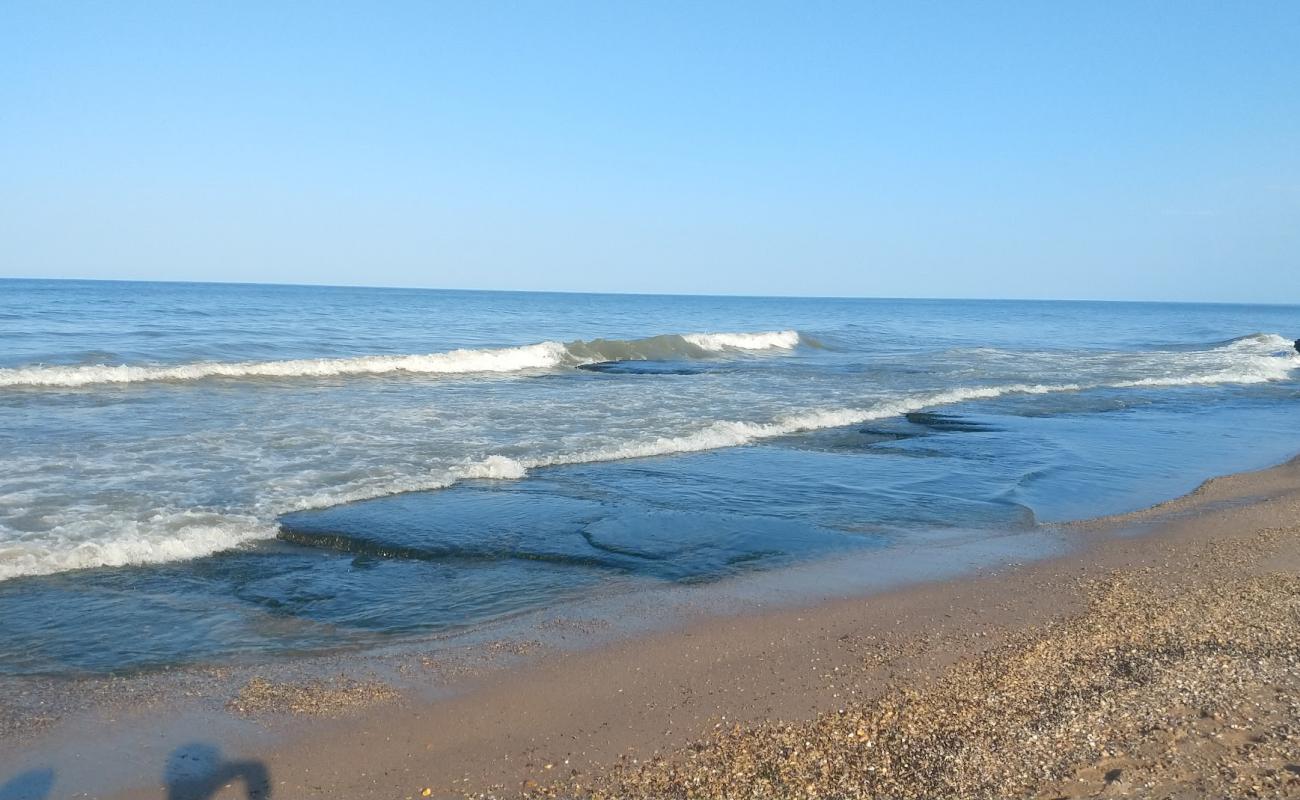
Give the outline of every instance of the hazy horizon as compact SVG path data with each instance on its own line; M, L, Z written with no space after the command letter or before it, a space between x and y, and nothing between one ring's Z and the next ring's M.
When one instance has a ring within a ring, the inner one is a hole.
M1108 303L1135 304L1256 306L1266 307L1300 308L1300 303L1286 302L1144 299L1092 298L1088 297L1008 297L990 296L974 297L855 295L765 294L684 292L597 291L546 289L517 289L420 285L321 283L246 280L236 281L153 278L143 279L63 276L1 275L0 281L55 281L101 283L147 283L193 285L380 290L481 293L550 294L700 298L840 300L943 302Z

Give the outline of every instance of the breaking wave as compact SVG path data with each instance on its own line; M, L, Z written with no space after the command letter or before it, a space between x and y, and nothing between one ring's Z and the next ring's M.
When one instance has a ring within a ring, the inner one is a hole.
M66 530L58 547L47 543L6 542L0 549L0 581L23 576L44 575L86 568L132 566L192 559L235 548L246 543L273 538L278 530L275 524L251 516L190 511L157 514L146 520L122 521L113 538L100 540L80 538L75 530Z
M1116 381L1108 385L1115 388L1164 387L1228 384L1251 384L1286 380L1300 365L1300 353L1296 352L1292 341L1272 333L1256 333L1222 342L1208 349L1167 355L1159 363L1148 368L1153 374L1137 379Z
M796 330L758 332L669 334L634 340L601 339L563 343L552 341L514 347L453 350L439 353L280 360L259 362L201 362L173 365L42 365L0 369L0 387L73 388L103 384L126 384L148 382L185 382L213 378L276 378L358 376L403 373L426 375L444 375L508 373L542 370L612 361L707 358L731 352L740 353L795 349L802 339Z

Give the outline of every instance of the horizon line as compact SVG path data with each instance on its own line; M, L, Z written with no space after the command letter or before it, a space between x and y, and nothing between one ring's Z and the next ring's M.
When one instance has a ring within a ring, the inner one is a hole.
M463 288L429 286L326 283L295 283L276 281L242 281L118 278L99 278L56 276L0 276L0 281L29 281L154 284L207 286L232 286L410 291L535 294L638 297L751 299L774 300L855 300L945 302L1009 302L1151 304L1248 306L1292 308L1300 307L1300 303L1236 301L1032 297L1015 298L1005 297L872 296L864 295L781 295L730 293L646 291L591 291L552 289L509 289Z

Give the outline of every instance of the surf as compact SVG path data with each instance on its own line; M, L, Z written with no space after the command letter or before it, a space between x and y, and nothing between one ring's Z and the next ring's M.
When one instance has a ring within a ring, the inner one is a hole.
M1288 340L1275 334L1255 334L1189 349L1099 353L1086 351L1064 357L1079 360L1079 370L1052 368L1057 379L1077 371L1077 380L1007 381L922 389L881 389L869 376L851 372L828 373L846 390L838 404L807 392L793 408L766 407L747 415L739 407L681 406L677 411L691 411L653 433L636 424L608 437L601 418L578 435L521 427L513 440L477 444L469 430L464 448L422 468L414 461L396 468L377 460L343 478L354 462L327 465L336 472L300 480L289 472L285 490L271 493L262 488L276 473L250 475L248 493L228 502L215 493L169 494L180 478L169 476L148 506L123 509L62 502L63 487L21 488L26 474L38 474L47 457L29 455L27 472L15 467L7 502L15 528L0 522L0 580L94 567L112 567L193 559L276 537L279 515L405 493L436 491L467 481L518 481L538 469L735 448L811 431L848 426L982 400L1105 390L1183 390L1203 386L1267 384L1291 379L1300 363ZM454 350L422 356L365 357L317 362L283 361L254 363L260 374L294 373L308 363L315 374L394 372L412 364L453 374L493 367L505 372L639 361L743 358L771 353L788 354L811 341L805 334L792 330L725 334L671 334L640 339L599 339L486 350ZM368 417L350 435L381 450L401 440L375 435L383 421ZM683 383L665 383L667 395L645 395L656 379L637 375L638 393L656 399L651 408L667 407ZM765 382L791 366L784 358L755 373L764 392L796 384ZM514 416L537 413L519 402L513 385L499 397ZM1006 360L1032 358L1061 367L1059 353L1008 353ZM589 403L594 387L575 383L566 392ZM557 389L538 384L535 402L545 402ZM25 510L43 501L49 508L35 517ZM268 440L257 453L275 453L279 445ZM439 426L459 424L456 418L432 417ZM93 385L96 373L71 373ZM608 372L608 386L619 386L620 375ZM952 356L954 360L975 358L975 350ZM199 380L189 371L174 380ZM428 400L422 395L414 405L422 409ZM298 463L315 465L308 453ZM695 381L689 374L671 381ZM403 434L418 437L417 427Z
M712 358L729 354L796 349L802 340L799 332L792 330L777 331L669 334L633 340L601 339L563 343L551 341L512 347L452 350L425 354L372 355L338 358L289 359L258 362L199 362L171 365L140 364L42 365L0 369L0 387L24 388L76 388L100 385L170 382L185 383L216 378L244 379L261 378L321 378L382 375L401 373L425 376L514 373L626 361Z

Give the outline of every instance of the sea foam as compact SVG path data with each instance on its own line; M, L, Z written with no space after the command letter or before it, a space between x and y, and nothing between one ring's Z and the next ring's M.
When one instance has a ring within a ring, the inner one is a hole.
M553 341L503 348L463 349L427 354L373 355L342 358L295 359L258 362L201 362L171 365L40 365L0 369L0 387L76 388L101 384L126 384L146 382L186 382L214 378L312 378L390 374L449 375L507 373L570 367L607 361L702 357L734 351L790 350L799 345L801 335L795 330L748 333L706 333L672 334L634 340L603 339L562 343Z
M74 527L56 532L53 540L6 542L0 549L0 581L23 576L42 575L87 568L129 566L192 559L235 548L246 543L273 538L278 533L278 524L246 515L180 511L155 514L143 520L121 520L112 536L105 538L82 537Z

